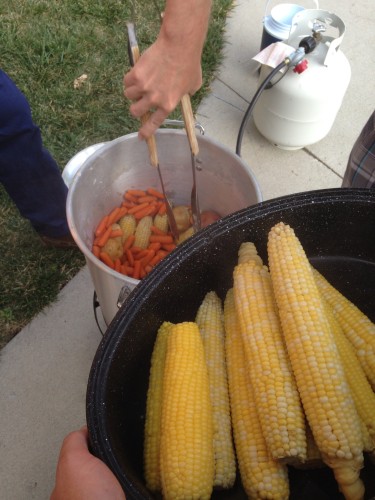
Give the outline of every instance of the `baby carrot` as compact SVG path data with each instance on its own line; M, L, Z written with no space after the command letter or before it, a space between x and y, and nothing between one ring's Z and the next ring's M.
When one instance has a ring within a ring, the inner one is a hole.
M154 196L150 195L146 195L144 196L140 196L138 199L139 203L148 202L153 202L157 200L158 199Z
M95 236L101 236L104 232L107 226L107 222L109 217L109 215L105 215L101 220L98 225L95 231Z
M123 250L125 251L130 248L131 248L135 240L135 236L134 234L130 234L125 241L123 246Z
M152 225L151 228L151 232L154 234L161 235L163 235L161 236L166 235L165 231L162 230L156 226Z
M122 265L120 271L123 274L128 276L132 276L133 272L133 267L125 265Z
M156 253L155 250L149 249L151 250L147 250L148 253L142 258L141 259L141 263L142 267L144 267L149 264L151 260L152 260Z
M117 258L114 263L114 269L118 272L122 271L121 270L121 262L119 258Z
M120 207L116 207L110 212L107 223L107 227L111 226L114 223L118 220L118 216L121 210L121 208Z
M125 200L130 201L136 203L138 202L138 200L136 196L132 195L128 192L125 192L124 196Z
M133 266L134 264L134 257L132 253L128 248L125 252L125 254L129 263L130 266Z
M148 207L143 208L143 209L138 211L133 214L135 218L135 219L139 220L148 215L150 215L152 214L154 210L154 206L153 205L149 205Z
M146 275L147 274L145 268L141 266L140 275L140 279L144 278Z
M158 212L159 215L164 215L166 212L166 204L164 201L160 206Z
M164 244L163 243L162 248L165 250L169 252L170 252L176 248L176 244Z
M133 246L130 248L130 252L131 251L133 255L137 255L141 252L145 250L144 249L140 247Z
M123 232L122 229L114 229L116 230L112 230L110 234L110 238L113 238L122 236Z
M133 207L128 209L128 213L130 214L134 214L139 211L149 206L149 202L145 202L134 206Z
M160 192L154 188L151 187L146 190L148 194L155 196L157 198L164 200L164 195Z
M158 251L151 261L150 260L149 265L154 266L160 262L167 254L168 256L168 252L160 251Z
M122 217L128 213L128 207L122 205L120 206L120 210L119 212L117 221L122 218Z
M127 192L128 193L133 196L138 197L145 196L146 194L147 193L143 190L137 189L128 189Z
M141 260L143 257L147 256L149 251L146 249L142 249L141 251L136 254L135 259L137 260Z
M102 261L104 263L112 269L114 269L114 263L110 257L107 252L102 252L104 251L100 252L100 258Z
M152 249L156 251L156 253L159 249L160 251L161 245L161 243L159 242L153 242L155 243L150 243L148 247L148 249Z
M122 206L127 208L131 208L135 206L134 202L129 201L125 200L122 202Z
M173 237L170 235L160 235L152 234L149 239L150 243L156 242L160 242L162 244L170 244L174 242Z
M107 228L103 235L99 238L97 242L97 246L102 247L103 247L108 240L112 231L112 230L111 226Z
M92 250L93 253L95 257L99 258L100 252L100 247L96 245L93 245Z
M135 260L134 262L133 273L132 277L135 279L140 279L141 267L141 261L139 260Z
M159 206L159 204L157 202L153 202L149 205L153 207L153 211L149 213L151 214L150 215L154 217L154 216L158 214Z
M154 268L150 265L146 265L148 266L145 266L145 270L147 274Z

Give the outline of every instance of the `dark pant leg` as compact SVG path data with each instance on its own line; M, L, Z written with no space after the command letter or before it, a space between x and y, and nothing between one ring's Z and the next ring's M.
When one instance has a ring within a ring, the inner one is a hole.
M39 128L33 123L30 108L26 99L9 77L0 70L0 181L16 205L23 217L27 218L35 229L41 234L53 237L60 237L69 233L66 217L66 204L67 188L63 180L58 166L47 150L43 148L41 134Z
M343 180L342 187L363 188L375 188L375 110L367 121L355 143L350 154L346 171Z

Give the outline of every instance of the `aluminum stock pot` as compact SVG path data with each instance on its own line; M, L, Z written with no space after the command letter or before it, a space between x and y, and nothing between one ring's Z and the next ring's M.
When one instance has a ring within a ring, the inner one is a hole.
M91 251L95 227L103 216L120 204L126 189L154 187L160 189L157 170L150 166L147 145L134 133L119 138L104 144L85 160L75 175L69 186L67 202L67 219L73 237L85 257L105 322L109 324L117 312L122 301L135 287L139 281L121 274L111 269L94 256ZM262 196L257 181L248 165L237 155L211 138L202 135L198 136L200 169L197 173L199 198L201 210L213 210L224 216L262 201ZM157 132L156 137L160 164L168 197L175 204L190 204L190 194L192 185L191 156L187 136L182 130L162 129Z

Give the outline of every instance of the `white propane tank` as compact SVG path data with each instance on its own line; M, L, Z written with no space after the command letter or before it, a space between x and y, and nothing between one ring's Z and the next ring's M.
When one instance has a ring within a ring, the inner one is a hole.
M305 56L307 63L307 69L300 74L290 69L274 86L262 92L254 108L253 115L254 123L261 134L272 143L282 149L295 150L317 142L324 138L330 130L340 108L351 77L350 63L339 48L345 32L345 25L339 17L330 12L317 9L308 9L300 12L294 17L287 44L297 49L301 40L306 37L313 35L318 43L315 49ZM273 69L268 66L262 64L259 81L262 82ZM272 81L276 82L279 77L277 74Z

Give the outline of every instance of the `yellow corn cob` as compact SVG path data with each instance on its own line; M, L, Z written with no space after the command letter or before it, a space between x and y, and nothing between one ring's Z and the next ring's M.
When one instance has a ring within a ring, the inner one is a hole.
M245 242L240 245L240 247L238 251L238 264L245 263L243 262L247 262L250 260L254 261L260 265L261 267L263 264L263 262L261 258L258 254L255 246L254 243L250 242Z
M307 422L306 427L307 453L307 456L304 468L314 468L321 467L324 465L320 451L316 443L314 438L310 427Z
M294 467L300 469L314 469L322 467L325 465L322 458L320 451L316 443L310 428L306 421L306 438L307 446L306 461L304 462L294 464Z
M148 246L151 233L151 227L153 223L153 218L150 216L146 216L140 219L135 230L135 237L134 246L144 249Z
M211 402L213 409L214 446L215 468L214 487L230 488L234 484L236 473L236 466L232 438L229 397L225 356L223 311L221 301L216 292L212 291L206 294L197 312L196 321L202 337L209 377Z
M160 447L160 465L163 497L167 500L192 499L209 499L213 490L214 468L212 409L210 398L208 376L202 340L196 323L186 322L172 326L168 338L163 384L162 429Z
M236 452L242 483L248 498L275 500L286 500L289 496L289 485L286 465L272 459L269 454L263 435L257 412L255 401L251 384L248 378L248 369L245 359L243 345L235 310L233 289L230 289L227 294L224 304L225 342L233 432Z
M129 236L133 234L134 234L136 226L136 220L133 214L128 214L124 216L119 220L119 225L123 232L122 237L122 242L125 242L128 237Z
M154 220L153 222L154 226L155 226L162 231L167 233L169 229L168 219L167 214L159 215L161 214L157 214L154 216Z
M327 301L331 307L345 334L352 344L355 350L359 360L374 390L375 390L375 324L352 303L328 282L318 271L314 269L313 274L321 294Z
M296 384L285 347L270 277L268 270L257 253L254 245L247 243L246 248L247 262L244 261L244 254L242 244L239 252L242 256L243 263L236 266L234 272L234 292L235 304L251 380L259 418L270 454L275 459L281 459L286 463L303 462L306 458L306 448L305 417Z
M292 228L280 222L270 230L268 241L268 250L270 270L276 299L278 306L286 344L306 415L316 442L321 452L324 462L332 468L341 491L347 499L361 499L364 492L363 484L359 477L359 472L363 464L363 444L360 421L345 376L343 368L314 278L311 267L303 249Z
M323 299L326 313L344 368L345 374L359 415L372 441L369 444L366 432L365 434L365 451L372 451L375 446L375 396L350 342L346 337L330 306L327 301Z
M146 482L146 486L152 491L161 491L160 466L160 444L161 422L163 381L165 360L167 345L167 341L172 323L164 322L160 327L158 331L152 355L148 390L147 395L145 425L144 448L144 474Z

